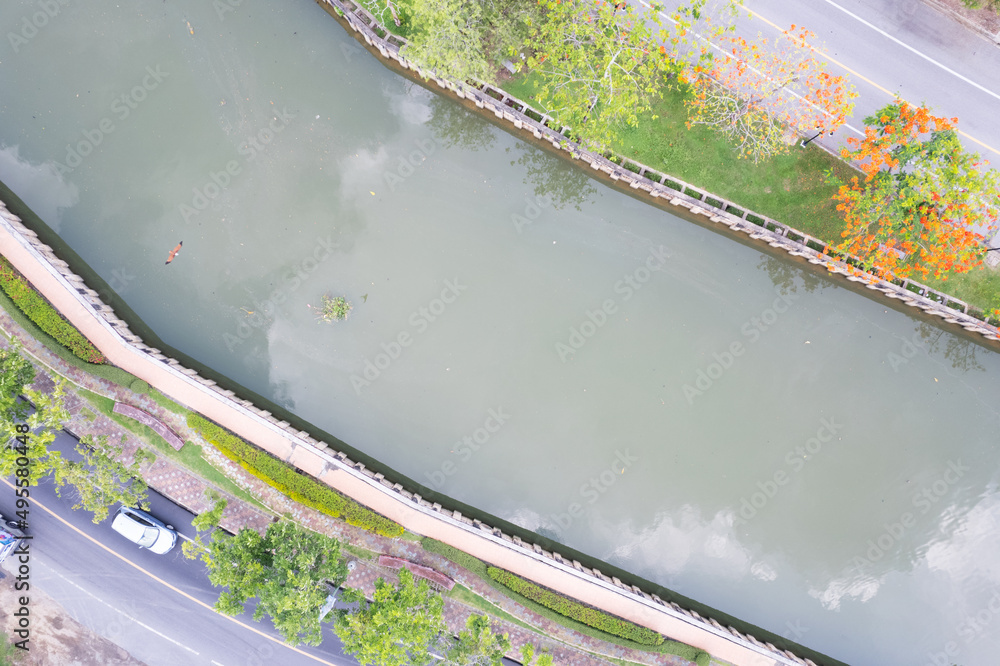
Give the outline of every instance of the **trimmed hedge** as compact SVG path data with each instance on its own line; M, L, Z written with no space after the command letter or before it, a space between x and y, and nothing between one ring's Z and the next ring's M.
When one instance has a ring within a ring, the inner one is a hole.
M278 459L254 445L246 442L197 414L188 414L188 425L216 447L219 451L251 473L295 501L320 511L335 518L343 517L347 523L388 537L399 537L403 532L402 526L346 497L310 476L299 473L294 467Z
M664 643L665 637L651 629L637 625L563 596L504 570L492 566L487 569L488 575L494 580L517 593L565 616L604 632L624 638L643 645L657 646Z
M699 666L709 666L711 657L707 652L687 644L668 639L653 647L649 647L644 643L639 643L630 637L623 638L617 635L607 633L605 629L587 624L581 620L561 613L532 599L492 578L488 572L489 566L477 558L440 541L426 537L421 541L425 551L440 555L478 576L497 590L517 603L542 616L589 636L634 649L646 649L656 653L676 655Z
M426 537L420 542L424 550L444 557L473 573L485 579L487 576L487 565L477 558L472 555L439 541Z
M79 358L89 363L103 364L108 361L99 350L39 294L24 277L19 274L5 258L0 257L0 286L18 308L42 330L61 344Z

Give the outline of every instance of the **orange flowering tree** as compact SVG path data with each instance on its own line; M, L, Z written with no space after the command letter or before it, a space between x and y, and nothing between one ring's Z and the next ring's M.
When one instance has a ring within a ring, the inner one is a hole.
M1000 178L978 154L965 152L954 129L957 120L933 116L923 104L919 108L899 99L867 118L864 139L848 139L850 148L842 151L843 157L859 163L863 176L841 186L835 196L838 210L844 213L846 225L838 249L856 256L877 270L903 277L930 275L943 280L951 273L963 273L981 264L984 253L984 239L996 230L1000 208Z
M534 52L527 61L535 76L536 96L545 111L563 124L571 127L575 135L595 146L607 146L618 127L625 125L634 126L641 115L649 112L668 84L668 76L683 69L680 53L698 52L694 27L704 21L699 9L707 0L694 0L676 15L682 20L670 31L663 27L663 7L655 2L648 10L637 3L611 2L604 0L539 0L543 12L529 41ZM726 7L742 0L725 0Z
M787 149L786 133L831 132L843 125L852 110L857 93L845 77L826 72L826 63L808 40L815 36L806 29L793 25L771 44L759 34L756 41L749 42L742 37L727 35L715 41L724 53L714 57L709 65L696 64L688 74L691 95L686 102L690 114L688 125L703 124L715 128L737 146L740 157L758 162Z

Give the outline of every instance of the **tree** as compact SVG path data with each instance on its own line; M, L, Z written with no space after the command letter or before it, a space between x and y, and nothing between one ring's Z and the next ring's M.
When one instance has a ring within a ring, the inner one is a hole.
M20 354L20 345L15 339L9 349L0 349L0 417L4 424L11 422L22 422L29 412L29 404L18 399L25 389L33 381L36 374L32 364Z
M536 52L527 60L537 77L537 97L547 113L569 127L577 137L597 146L607 145L611 140L614 128L619 124L636 125L639 115L651 110L653 101L662 94L667 75L676 70L674 62L667 57L665 47L659 45L669 39L657 11L639 13L632 4L623 6L597 0L540 0L545 14L530 38Z
M492 631L488 617L484 615L472 615L467 620L467 628L460 633L457 640L448 652L444 663L450 666L501 666L504 655L511 647L507 634L500 636Z
M227 587L215 605L216 609L229 615L241 614L248 599L256 597L258 601L253 618L258 621L266 614L270 616L276 628L288 644L295 645L301 642L318 646L322 641L322 629L319 614L329 593L329 583L337 587L346 579L348 571L340 556L340 544L337 540L308 530L287 520L269 524L264 536L249 528L242 528L234 538L217 529L208 548L209 579L214 586Z
M192 520L192 525L199 531L194 539L184 541L182 545L182 552L187 559L202 559L207 565L210 561L208 548L205 544L204 538L211 535L218 526L221 520L223 512L228 504L228 500L212 488L206 488L205 493L206 498L213 503L212 509L201 513Z
M147 485L141 475L140 466L143 459L142 450L136 456L137 460L128 465L122 462L123 446L107 443L107 436L100 436L96 442L92 436L85 436L74 447L83 460L68 460L62 457L60 464L55 466L55 484L57 492L61 497L63 488L67 483L74 487L79 498L73 509L82 508L93 513L93 523L99 523L107 517L110 507L116 503L148 509L146 499Z
M37 485L38 481L60 466L62 461L61 452L49 450L49 446L54 440L63 423L71 417L64 404L65 382L61 380L47 393L24 387L23 394L36 408L23 420L30 432L19 432L15 421L0 421L0 437L7 445L0 448L0 476L10 476L15 474L27 479L29 485ZM27 467L18 463L26 458L28 462Z
M738 146L739 156L756 162L788 149L784 137L788 129L797 132L833 132L843 124L852 110L857 93L843 76L833 76L826 71L826 64L807 41L815 36L806 29L792 25L790 30L784 31L771 48L760 34L756 42L749 42L738 36L719 37L718 45L726 53L713 59L711 66L695 65L690 76L691 97L686 100L690 115L688 126L702 124L713 127Z
M526 40L531 24L537 20L539 9L537 3L518 0L415 0L413 6L413 30L409 42L403 49L403 55L443 77L460 82L474 80L495 83L497 71L503 58L515 56Z
M915 107L904 101L898 100L865 119L864 139L847 139L851 148L842 150L843 158L858 161L864 180L854 177L849 184L842 184L834 198L846 219L839 250L856 256L879 271L901 277L930 275L946 281L949 273L962 273L980 265L984 254L983 241L996 229L1000 206L1000 178L979 155L964 150L954 129L958 120L932 116L926 106Z
M654 104L670 84L669 77L707 58L707 43L727 30L726 20L713 22L703 10L707 0L692 0L689 5L681 5L671 15L672 31L663 27L664 6L656 2L647 9L636 9L638 3L610 2L603 0L539 0L544 13L529 39L534 54L526 60L536 75L537 98L547 113L572 129L574 136L593 146L601 147L610 144L616 128L622 125L635 126L640 115L651 113ZM718 16L733 17L741 0L724 0L717 10Z
M25 651L18 648L13 644L10 636L4 631L0 631L0 666L14 666L22 662Z
M346 590L343 599L359 603L356 611L338 611L335 629L347 652L352 654L362 665L389 666L421 665L431 662L430 649L438 635L446 629L443 617L443 599L423 579L416 585L410 571L404 568L399 571L399 586L392 586L380 578L376 582L376 589L370 602L358 590Z

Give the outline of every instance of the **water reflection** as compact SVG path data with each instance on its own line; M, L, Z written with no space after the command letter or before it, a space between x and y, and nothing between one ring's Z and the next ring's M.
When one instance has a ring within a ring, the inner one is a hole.
M913 338L914 346L918 348L923 348L927 353L940 355L951 364L952 368L960 372L980 371L984 373L986 369L980 361L978 355L988 353L981 346L966 338L955 335L939 327L933 326L927 323L920 323Z
M454 148L474 152L491 148L496 140L496 130L487 122L464 108L457 103L444 97L432 95L429 102L431 113L427 125L436 140L446 149Z
M776 292L783 295L798 293L800 289L806 293L813 293L819 287L825 284L825 281L814 273L787 260L774 258L768 255L761 255L757 268L765 272L774 284Z
M578 169L568 168L557 158L532 146L519 142L513 146L520 154L516 161L511 161L510 165L519 167L518 171L524 175L523 183L533 188L534 194L538 197L547 196L554 208L560 209L572 204L577 211L583 210L580 205L593 199L598 192L591 180Z
M79 203L79 191L76 185L67 182L53 161L35 164L21 157L18 145L0 147L0 180L14 192L57 232L60 230L64 210Z

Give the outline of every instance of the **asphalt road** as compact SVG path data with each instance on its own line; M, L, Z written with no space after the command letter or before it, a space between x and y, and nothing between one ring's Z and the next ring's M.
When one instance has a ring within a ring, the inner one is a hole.
M263 664L314 666L318 664L357 664L355 660L342 654L341 645L329 625L324 625L324 642L318 647L290 648L282 642L266 617L260 622L253 621L250 612L233 619L210 610L219 595L209 582L203 563L184 559L179 544L166 555L155 555L129 542L110 528L111 516L95 526L88 511L72 511L73 499L64 488L65 499L57 496L50 480L32 489L28 534L32 535L30 583L62 605L77 621L120 646L150 666L200 664L222 666L253 666ZM193 536L195 531L191 524L193 515L157 493L149 491L150 513L176 528L181 535ZM12 516L16 497L9 478L0 480L0 514ZM56 444L61 451L74 446L73 438L62 432Z
M737 25L737 33L748 39L760 33L770 41L793 24L805 27L817 35L812 45L825 49L830 73L848 75L859 93L854 112L847 125L833 136L818 137L816 142L833 151L839 151L849 136L861 136L864 118L895 99L897 93L915 105L926 101L936 115L959 118L959 131L965 146L1000 166L1000 46L972 31L918 0L746 0ZM635 4L649 6L651 0L629 0Z
M806 27L816 34L819 47L825 44L831 72L848 74L860 94L850 125L824 144L831 148L841 145L846 136L858 136L865 117L894 99L896 92L915 105L925 101L937 116L958 117L960 134L967 149L978 152L996 165L1000 163L1000 47L918 0L815 0L808 2L793 0L745 0L745 8L751 12L752 20L743 24L745 33L775 36L792 24Z

